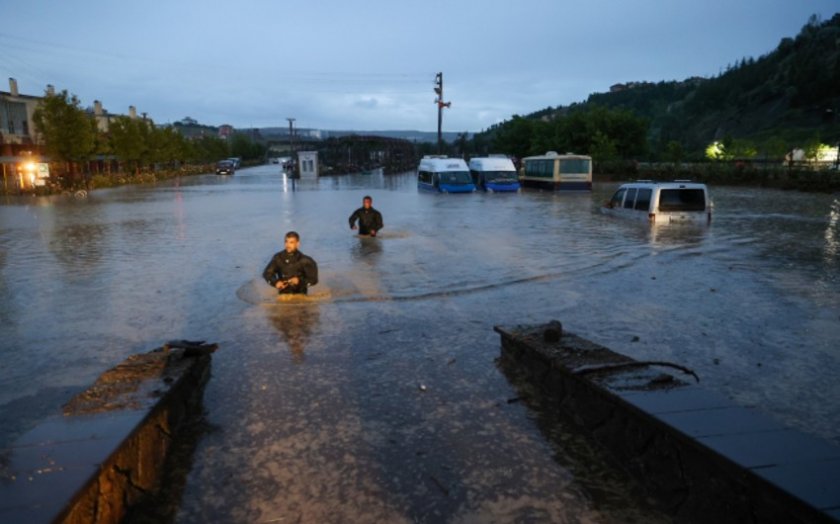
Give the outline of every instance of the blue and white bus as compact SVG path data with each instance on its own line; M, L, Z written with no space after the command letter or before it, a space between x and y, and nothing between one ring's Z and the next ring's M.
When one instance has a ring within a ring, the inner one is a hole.
M560 155L550 150L545 155L528 157L524 157L520 183L525 187L530 187L560 191L592 191L592 160L590 156L570 154Z
M504 155L492 156L487 157L480 157L472 158L469 163L469 167L472 178L477 187L486 191L493 192L515 192L519 191L520 187L516 170L512 161Z
M471 178L467 164L463 159L440 156L423 156L418 168L418 188L446 193L463 193L474 192L476 188Z

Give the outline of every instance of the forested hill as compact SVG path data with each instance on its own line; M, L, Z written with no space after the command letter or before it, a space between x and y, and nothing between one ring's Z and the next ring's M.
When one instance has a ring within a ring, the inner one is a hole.
M840 13L823 22L813 16L795 38L783 38L775 50L758 58L747 58L726 68L723 73L711 79L695 78L677 82L636 82L615 86L611 92L593 94L585 102L568 107L548 108L525 117L546 120L597 107L625 110L648 120L648 156L658 157L671 142L677 142L693 157L712 141L725 139L748 142L757 150L775 156L793 147L802 147L808 142L821 141L832 145L840 141L840 45Z

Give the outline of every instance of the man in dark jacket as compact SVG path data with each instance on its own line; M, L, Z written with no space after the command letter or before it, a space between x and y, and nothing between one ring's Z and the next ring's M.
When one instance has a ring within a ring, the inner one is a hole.
M280 294L306 294L309 287L318 283L318 271L316 262L311 258L298 250L299 242L299 234L291 230L285 236L285 250L275 254L264 270L263 277L268 284L276 288Z
M376 236L377 232L384 226L381 213L372 207L372 198L369 196L364 196L363 201L363 207L356 209L349 218L350 227L354 230L357 229L356 223L357 219L359 223L358 229L360 235L365 235Z

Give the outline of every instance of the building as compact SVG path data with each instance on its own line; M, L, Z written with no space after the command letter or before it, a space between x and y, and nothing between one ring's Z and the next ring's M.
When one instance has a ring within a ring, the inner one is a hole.
M95 100L92 108L88 108L86 111L96 122L98 130L103 133L107 133L109 131L110 125L116 118L127 116L133 119L137 119L137 111L135 106L129 106L129 111L128 115L123 115L110 112L103 108L101 101ZM144 112L143 115L144 120L146 119L146 115Z
M21 94L18 89L17 81L13 78L9 78L9 91L0 91L0 157L15 157L20 155L24 152L30 152L37 149L39 141L36 135L33 117L35 111L42 97ZM47 92L53 92L53 86L47 86Z
M227 140L234 134L234 127L228 124L224 124L219 126L218 131L218 137Z
M319 176L318 161L318 151L300 151L298 154L298 162L300 178L315 178Z

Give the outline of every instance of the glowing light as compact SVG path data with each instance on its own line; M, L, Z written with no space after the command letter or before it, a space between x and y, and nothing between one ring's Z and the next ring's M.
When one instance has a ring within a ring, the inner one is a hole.
M725 152L723 144L719 141L715 141L708 145L705 151L706 157L713 160L722 160L725 156Z
M838 146L830 146L826 144L821 144L817 147L816 156L816 162L833 162L837 160L838 156Z

